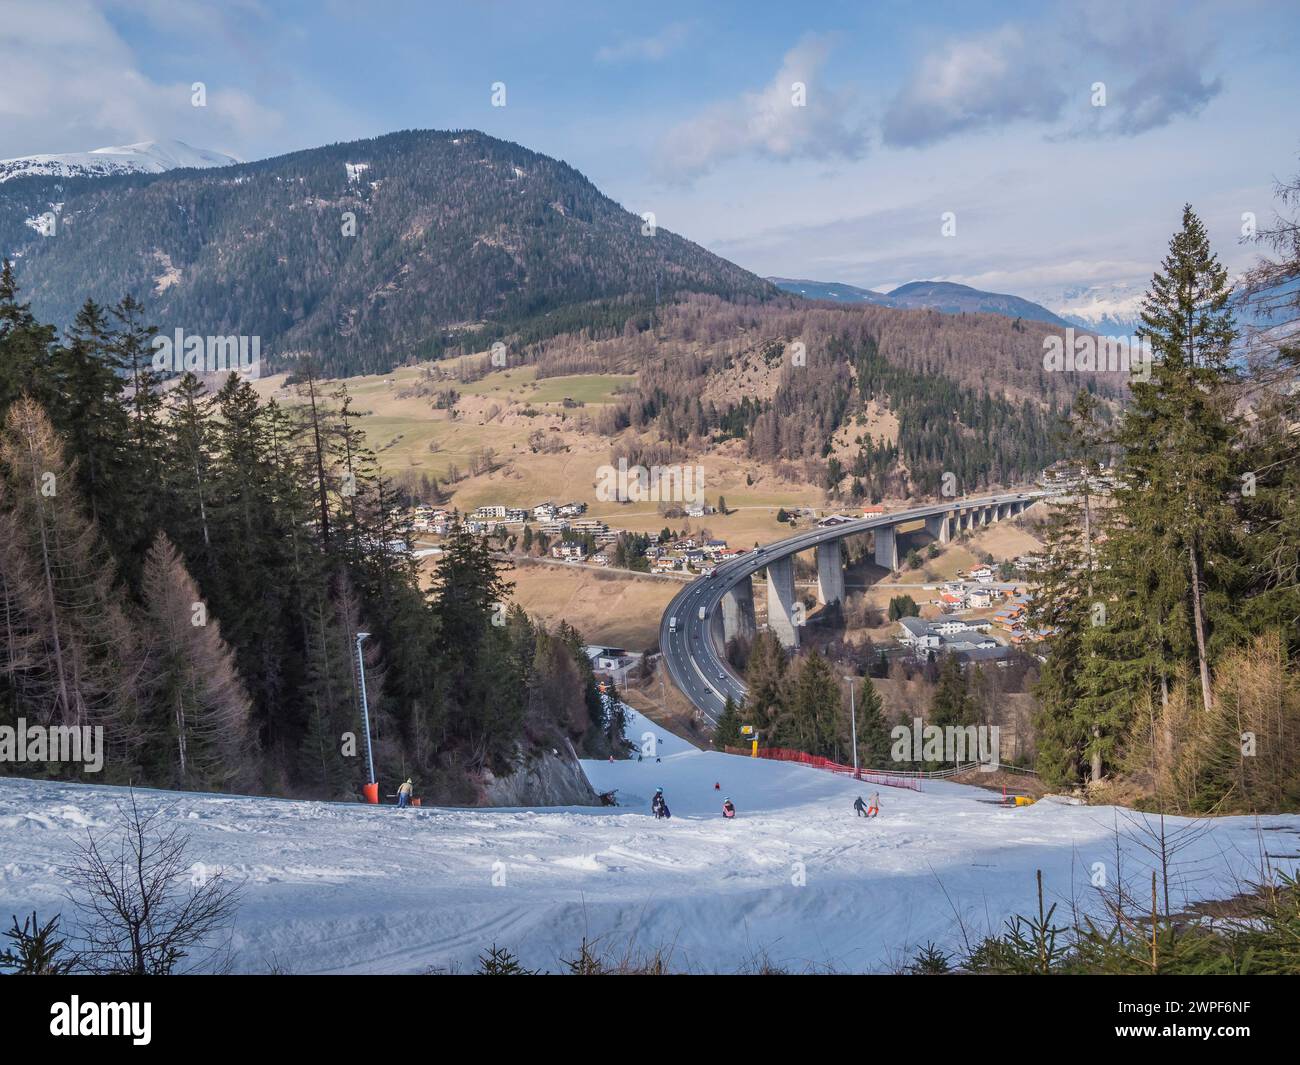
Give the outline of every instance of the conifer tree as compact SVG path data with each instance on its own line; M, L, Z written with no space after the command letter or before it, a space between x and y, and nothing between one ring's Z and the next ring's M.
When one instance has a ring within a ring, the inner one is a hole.
M855 695L856 730L859 753L859 765L864 768L889 768L891 744L889 730L884 717L883 699L869 677L863 677Z
M104 727L105 748L117 755L115 770L128 771L127 759L138 755L142 737L136 679L135 640L123 609L114 567L94 524L88 520L77 490L74 467L65 460L62 444L38 403L24 397L10 406L0 438L0 509L6 519L0 527L0 561L6 565L4 581L11 610L9 621L21 631L23 652L13 678L18 710L41 724Z
M153 721L152 735L166 737L165 746L151 738L151 759L161 763L154 778L192 789L223 788L247 772L250 748L249 733L250 701L235 668L233 653L221 635L219 620L208 615L207 606L172 543L160 531L146 557L142 575L143 609L147 637L141 687Z
M723 712L719 717L716 726L713 739L714 746L720 750L730 747L739 747L742 743L740 714L732 697L728 694L725 700Z
M1198 673L1205 709L1212 707L1211 663L1218 623L1220 641L1236 635L1229 610L1235 582L1239 580L1239 549L1234 540L1234 501L1240 488L1238 461L1233 452L1234 422L1228 385L1234 376L1229 361L1235 333L1226 271L1210 248L1204 225L1188 205L1145 301L1139 335L1150 342L1155 357L1149 381L1132 381L1132 401L1120 421L1116 439L1125 451L1115 498L1127 529L1139 531L1148 551L1179 563L1156 575L1159 582L1173 585L1168 593L1152 595L1158 606L1180 598L1185 621L1163 632L1175 665L1188 664Z

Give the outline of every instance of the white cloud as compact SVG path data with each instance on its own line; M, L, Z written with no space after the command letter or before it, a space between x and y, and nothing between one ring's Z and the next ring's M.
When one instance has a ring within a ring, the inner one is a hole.
M168 83L154 81L142 71L136 56L104 14L103 5L83 0L8 0L0 27L0 67L4 72L4 91L0 98L0 158L44 152L80 151L105 145L176 136L200 147L227 150L245 140L266 136L281 127L280 117L243 91L209 83L206 108L191 106L191 81ZM181 17L179 11L171 10L170 20ZM193 81L203 80L202 72L196 71Z
M894 98L884 117L883 136L885 143L896 146L921 146L969 129L1000 125L1019 119L1050 121L1058 118L1066 95L1054 83L1020 28L1009 25L986 35L947 42L941 49L924 57L916 71Z
M1222 90L1222 80L1209 72L1214 34L1191 7L1162 0L1126 5L1085 1L1067 6L1065 14L1048 22L1006 26L980 35L952 39L923 57L887 109L883 126L883 142L901 148L927 145L964 132L1027 121L1050 125L1074 115L1069 127L1052 131L1053 138L1137 136L1197 113ZM1092 106L1092 89L1097 82L1105 86L1105 106Z
M603 46L598 49L595 56L598 62L612 64L630 61L644 61L653 62L662 60L685 44L692 30L692 24L687 22L674 22L652 35L621 40L617 43Z
M658 146L658 166L662 175L670 180L687 181L706 172L726 160L749 154L785 161L800 159L860 158L866 151L867 131L850 96L827 88L818 76L830 49L824 37L806 36L785 55L778 71L766 86L712 106L669 130ZM801 98L798 86L805 87Z

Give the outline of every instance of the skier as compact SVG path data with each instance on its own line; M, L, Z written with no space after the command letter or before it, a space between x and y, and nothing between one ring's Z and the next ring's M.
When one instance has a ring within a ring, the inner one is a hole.
M660 786L656 791L652 801L652 811L656 819L666 818L670 818L671 815L663 795L663 790Z
M861 817L866 816L866 811L867 807L860 795L855 800L854 807L856 816Z
M879 792L877 791L871 795L869 802L866 816L871 817L879 816Z
M729 797L724 799L722 810L724 818L729 819L733 819L736 813L735 808Z
M413 788L412 780L409 778L398 788L398 804L399 808L406 807L410 804Z
M720 782L715 782L715 791L719 791L720 789Z

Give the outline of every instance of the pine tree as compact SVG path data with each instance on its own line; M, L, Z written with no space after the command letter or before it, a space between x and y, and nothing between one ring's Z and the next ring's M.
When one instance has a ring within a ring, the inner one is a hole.
M1226 270L1211 251L1203 224L1189 206L1184 207L1182 227L1170 241L1169 252L1153 279L1143 308L1140 335L1152 344L1154 360L1149 381L1132 381L1132 402L1120 421L1116 439L1125 451L1115 499L1128 529L1137 531L1149 551L1179 564L1157 576L1173 588L1156 601L1182 600L1185 620L1163 633L1174 664L1189 664L1199 676L1203 705L1212 707L1211 665L1219 624L1218 644L1242 634L1231 619L1231 603L1240 575L1240 549L1234 538L1234 501L1240 486L1229 385L1234 377L1229 362L1235 332Z
M75 468L65 460L62 444L40 405L24 397L9 408L0 442L0 516L0 562L6 566L3 581L20 652L12 679L17 696L17 710L41 724L102 727L114 777L128 773L142 741L136 681L135 639L121 604L113 563L103 546L96 526L88 520L76 487ZM11 669L16 665L13 649L8 654Z
M212 575L215 551L210 513L214 498L216 476L212 454L215 443L213 412L215 402L200 379L187 371L167 394L167 408L164 482L168 491L171 529L190 562L190 567L202 582Z
M30 312L30 305L18 301L18 287L8 258L0 262L0 415L20 397L26 395L47 406L51 405L55 397L49 385L49 368L56 339L54 327L39 323Z
M816 755L842 760L843 756L840 741L840 730L843 706L840 688L827 660L815 650L799 661L792 679L788 731L778 737L780 745L789 746Z
M249 734L250 701L235 668L233 653L221 635L219 622L208 614L207 606L172 543L160 531L146 557L142 575L143 613L148 634L141 689L155 720L153 734L167 736L165 746L151 740L151 753L157 763L154 780L168 780L180 787L201 790L223 788L247 771L251 748Z
M719 717L714 731L713 742L716 749L723 750L729 747L740 747L742 742L740 714L732 697L729 693L725 700L723 712Z
M888 769L891 747L890 733L884 717L883 699L869 677L864 677L856 694L856 730L859 753L859 765L864 768Z
M111 547L120 549L135 542L134 532L128 530L129 514L121 505L125 493L129 491L130 427L123 399L124 381L122 364L112 345L112 330L104 309L88 300L78 313L68 336L68 344L53 351L50 368L51 387L59 394L59 402L50 409L51 419L77 461L78 480L92 520L98 523Z

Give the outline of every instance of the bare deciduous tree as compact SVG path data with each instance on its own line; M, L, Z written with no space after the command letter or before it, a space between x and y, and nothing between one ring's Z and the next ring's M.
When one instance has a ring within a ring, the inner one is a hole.
M240 886L229 882L220 870L207 871L188 861L186 837L177 826L167 827L162 820L167 807L147 812L141 809L133 794L118 806L125 823L120 837L110 843L90 837L78 848L75 863L66 871L71 887L69 898L78 913L81 939L77 952L79 969L97 974L172 975L183 961L198 953L211 969L215 941L234 919Z

